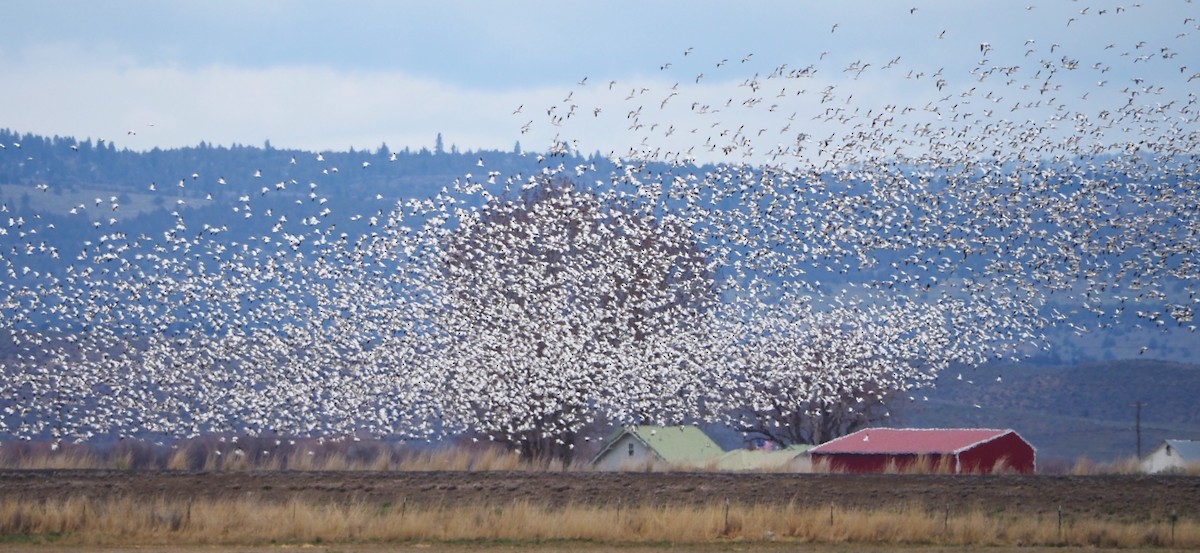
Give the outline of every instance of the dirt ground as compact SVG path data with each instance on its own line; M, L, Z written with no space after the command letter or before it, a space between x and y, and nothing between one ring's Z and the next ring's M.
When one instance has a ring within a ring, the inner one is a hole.
M0 544L0 553L144 553L151 551L158 553L391 553L403 552L426 553L600 553L659 553L666 551L677 553L729 553L742 552L765 553L968 553L975 552L998 553L1160 553L1164 549L1118 549L1062 546L1044 547L1016 546L960 546L946 547L921 545L917 546L771 543L661 544L646 545L628 544L616 545L572 542L561 544L552 543L490 544L433 544L425 543L376 545L372 544L341 544L330 546L294 545L244 546L205 546L105 547L92 548L15 545Z
M726 499L743 504L795 504L803 506L853 508L919 507L960 512L977 509L996 514L1056 514L1060 506L1068 517L1110 520L1162 520L1173 512L1181 518L1200 518L1200 477L1180 476L1108 475L1084 476L982 476L801 474L530 472L145 472L78 470L0 471L0 499L21 498L65 499L69 497L218 498L243 497L285 502L296 498L303 501L391 503L405 502L411 506L514 502L522 500L543 504L653 505L718 503Z

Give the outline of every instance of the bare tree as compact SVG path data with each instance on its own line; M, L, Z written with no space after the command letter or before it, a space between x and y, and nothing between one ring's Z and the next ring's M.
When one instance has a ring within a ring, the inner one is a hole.
M859 305L816 311L805 301L784 301L763 312L751 314L738 323L727 360L739 376L728 392L726 417L731 426L751 436L763 437L784 445L821 443L890 418L889 403L897 394L926 382L949 361L942 353L951 336L935 312L926 306L897 304L886 309L874 309Z
M570 182L545 180L516 198L494 198L474 216L463 217L443 241L441 269L431 277L446 304L439 321L446 343L430 366L448 424L512 445L528 458L571 460L577 433L600 415L624 423L679 418L696 409L701 391L695 376L705 370L695 351L715 297L710 271L684 224L668 217L652 217L631 206L576 189Z

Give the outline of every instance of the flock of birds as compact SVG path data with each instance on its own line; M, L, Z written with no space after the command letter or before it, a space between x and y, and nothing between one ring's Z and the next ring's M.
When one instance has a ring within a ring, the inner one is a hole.
M742 426L837 409L852 413L887 398L911 396L951 366L1022 359L1047 346L1046 328L1067 325L1080 334L1131 324L1169 332L1195 332L1200 241L1200 110L1193 87L1199 25L1185 13L1179 32L1093 51L1071 51L1045 36L1015 44L978 44L978 63L964 72L911 65L897 56L833 65L826 54L730 79L753 56L716 60L662 88L579 80L559 104L513 111L522 133L545 127L555 135L532 174L468 173L431 198L414 198L352 219L370 222L361 233L342 231L325 219L338 206L323 197L320 184L279 183L239 197L234 209L247 220L270 220L270 230L247 240L231 240L228 226L190 220L182 204L160 236L122 233L116 198L76 208L80 218L105 210L80 251L62 251L38 216L5 205L0 230L14 245L0 252L0 337L11 342L0 389L0 430L17 436L80 440L100 434L190 436L214 432L343 435L362 433L426 438L464 430L509 443L550 438L569 448L578 434L599 423L669 423L715 417ZM630 148L609 153L608 164L578 163L581 133L600 121L626 128ZM854 82L868 77L906 91L878 106L855 101ZM46 256L75 258L66 273L40 272L32 260ZM689 47L658 70L674 77L700 55ZM1063 25L1078 30L1080 18L1126 16L1133 7L1081 12ZM280 215L294 200L303 215ZM222 187L185 178L178 185Z

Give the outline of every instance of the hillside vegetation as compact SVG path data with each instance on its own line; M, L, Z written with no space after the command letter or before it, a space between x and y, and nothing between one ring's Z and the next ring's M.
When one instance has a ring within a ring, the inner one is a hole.
M1098 461L1135 456L1137 447L1137 403L1141 402L1142 452L1146 453L1165 438L1200 439L1200 410L1196 409L1196 390L1200 390L1200 365L1141 359L1068 365L1000 364L943 374L935 389L926 392L902 410L904 423L916 426L976 426L1013 428L1036 446L1040 460L1087 458Z
M46 229L55 228L57 255L21 255L21 269L64 275L88 240L105 241L107 233L157 237L174 224L173 210L206 224L204 228L229 228L230 243L246 242L250 236L271 234L271 224L280 219L302 220L317 202L331 206L330 223L340 232L371 234L375 216L381 218L400 201L429 197L474 171L477 182L493 174L516 177L516 184L551 164L607 166L610 162L598 155L557 157L551 160L521 150L461 152L451 145L449 151L393 150L384 145L373 151L314 152L236 145L230 147L206 145L138 153L87 139L35 136L0 128L0 143L10 145L0 157L0 196L5 210L0 245L6 252L40 251L48 236L29 231L35 220ZM1094 315L1073 310L1060 294L1064 319L1046 332L1052 349L1035 354L1053 362L991 365L941 374L935 389L916 390L913 401L893 406L892 425L934 427L977 426L1014 428L1034 444L1041 460L1088 458L1100 461L1132 456L1137 453L1136 404L1141 402L1142 452L1148 451L1163 438L1200 438L1200 410L1195 408L1195 391L1200 389L1200 366L1156 359L1190 360L1200 353L1200 342L1181 325L1169 325L1171 332L1131 325L1101 326ZM272 216L249 218L249 198L268 194L279 195ZM0 335L0 362L41 354L18 349L9 335ZM1095 361L1135 355L1143 347L1145 358L1120 361ZM822 273L828 284L844 276ZM690 166L685 170L701 175L707 168ZM647 172L664 171L665 167L651 165ZM1130 311L1152 304L1148 299Z

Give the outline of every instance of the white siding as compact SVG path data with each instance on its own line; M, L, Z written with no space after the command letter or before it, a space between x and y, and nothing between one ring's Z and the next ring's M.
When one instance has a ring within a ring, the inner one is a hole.
M1179 451L1166 442L1163 442L1142 459L1141 463L1143 472L1152 473L1162 472L1172 470L1185 470L1190 466L1194 466L1200 464L1200 460L1193 460L1185 459Z
M653 466L658 460L658 456L643 443L630 433L624 433L615 443L611 444L601 458L597 459L594 466L598 471L635 471L646 470Z

